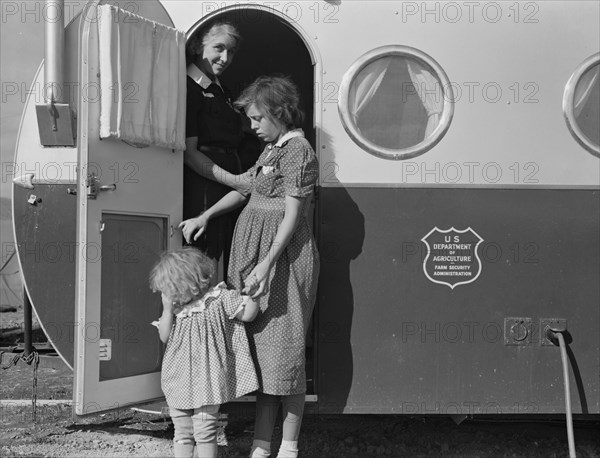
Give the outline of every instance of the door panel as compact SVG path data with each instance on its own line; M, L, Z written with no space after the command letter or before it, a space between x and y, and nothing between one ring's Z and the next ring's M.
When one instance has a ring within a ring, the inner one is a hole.
M160 295L151 291L147 283L150 271L162 251L181 246L180 232L174 229L181 220L183 152L160 147L132 145L114 138L100 139L99 132L100 100L92 91L99 86L98 39L96 22L82 21L79 83L80 87L78 139L79 143L77 202L77 241L83 254L77 259L76 299L77 335L75 349L74 410L78 416L161 398L160 377L162 346L156 328L150 323L160 317L161 307ZM138 15L172 27L172 22L158 1L139 2ZM135 80L125 83L135 85Z
M161 312L161 298L149 289L147 278L139 273L149 272L161 252L168 248L167 231L168 218L145 215L133 215L104 213L102 218L101 295L101 309L100 334L101 344L111 346L111 359L100 361L100 380L105 380L128 377L160 371L162 358L162 344L157 337L156 327L148 325L148 317L159 317Z

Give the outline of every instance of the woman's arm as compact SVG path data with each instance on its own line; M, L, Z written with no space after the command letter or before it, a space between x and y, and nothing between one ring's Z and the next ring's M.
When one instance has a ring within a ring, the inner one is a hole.
M225 170L217 165L203 153L197 149L198 145L198 137L188 137L186 140L186 149L184 153L184 163L195 172L199 175L203 177L227 186L243 194L249 193L251 185L250 177L246 174L236 175Z
M233 187L234 177L233 173L228 172L217 165L203 153L197 150L198 144L198 137L188 137L186 140L186 149L184 153L184 163L199 175L230 187Z
M173 307L172 303L169 298L162 294L161 294L163 306L163 313L159 320L159 324L158 327L160 340L164 343L167 343L169 338L170 333L173 323Z
M304 200L309 197L299 197L285 196L285 210L284 217L277 231L277 233L266 257L258 263L244 282L244 288L242 292L246 294L252 293L252 297L255 298L268 291L268 285L269 273L288 244L300 220Z
M211 218L215 217L233 210L243 205L248 198L237 191L233 190L227 194L216 203L200 215L197 217L186 220L181 222L178 227L182 230L183 235L187 243L197 240L205 231Z

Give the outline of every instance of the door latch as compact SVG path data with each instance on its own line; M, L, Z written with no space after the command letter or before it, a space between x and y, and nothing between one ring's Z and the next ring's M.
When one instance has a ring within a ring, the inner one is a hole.
M117 187L114 183L110 185L100 185L98 178L95 173L91 173L93 174L89 174L86 180L86 185L88 188L88 199L97 199L99 193L103 191L115 191Z

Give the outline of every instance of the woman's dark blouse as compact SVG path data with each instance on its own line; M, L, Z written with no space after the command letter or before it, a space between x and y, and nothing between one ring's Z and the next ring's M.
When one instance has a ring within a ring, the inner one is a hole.
M237 148L243 137L241 115L233 109L229 91L223 90L216 84L205 78L201 81L202 86L187 75L187 96L186 137L198 137L198 145Z
M186 137L198 137L198 148L205 147L214 147L214 150L207 148L201 152L222 169L234 174L240 174L243 170L238 153L244 138L241 115L233 109L229 93L204 75L198 82L188 75L187 84ZM183 213L184 219L195 217L213 205L231 190L229 187L203 177L189 167L184 166L184 192ZM213 219L206 232L193 244L213 259L222 259L224 271L226 272L231 244L237 213L231 213Z

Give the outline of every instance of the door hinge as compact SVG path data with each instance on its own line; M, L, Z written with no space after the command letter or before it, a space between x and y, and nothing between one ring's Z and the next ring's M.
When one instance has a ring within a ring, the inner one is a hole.
M99 360L102 361L109 361L111 360L112 352L112 343L111 339L99 339Z

